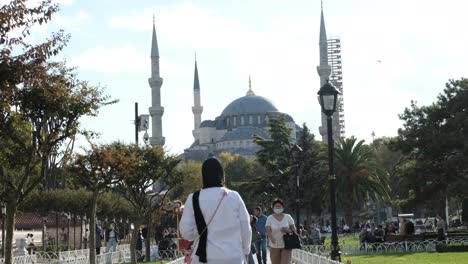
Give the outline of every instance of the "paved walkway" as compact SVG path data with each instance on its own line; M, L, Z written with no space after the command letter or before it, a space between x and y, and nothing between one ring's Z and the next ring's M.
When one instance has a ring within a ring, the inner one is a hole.
M267 264L271 264L270 258L269 255L269 251L267 247ZM254 256L253 254L253 256L255 263L256 264L258 264L257 259L256 253Z

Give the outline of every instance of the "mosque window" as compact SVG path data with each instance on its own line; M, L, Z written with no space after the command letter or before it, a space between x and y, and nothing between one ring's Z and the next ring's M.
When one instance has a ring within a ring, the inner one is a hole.
M252 126L253 120L253 116L251 115L249 115L249 122L248 120L250 126L251 124Z
M259 114L257 117L257 124L261 124L261 117Z
M266 114L265 119L265 124L269 124L269 118Z
M244 124L244 116L240 116L240 121L242 127Z
M235 115L233 118L233 126L236 127L237 125L237 118Z
M226 126L229 127L230 125L230 119L228 118L226 118Z

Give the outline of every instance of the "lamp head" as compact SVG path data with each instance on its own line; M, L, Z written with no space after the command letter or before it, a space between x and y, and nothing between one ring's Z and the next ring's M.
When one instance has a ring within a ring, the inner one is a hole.
M328 116L332 116L333 114L336 110L337 100L339 92L328 80L327 83L321 87L318 93L319 96L319 100L321 107L323 113Z

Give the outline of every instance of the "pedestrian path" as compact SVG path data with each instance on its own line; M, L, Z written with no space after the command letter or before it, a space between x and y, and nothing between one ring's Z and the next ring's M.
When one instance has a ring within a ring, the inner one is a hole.
M271 264L269 253L269 249L267 247L267 264ZM255 263L255 264L259 264L257 260L257 256L256 254L254 255L253 256Z

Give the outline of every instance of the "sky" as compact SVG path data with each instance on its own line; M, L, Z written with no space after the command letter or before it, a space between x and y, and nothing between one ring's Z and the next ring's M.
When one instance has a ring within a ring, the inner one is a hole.
M164 112L163 121L163 134L166 139L166 147L172 154L179 154L192 144L193 114L193 78L195 53L198 63L203 111L202 120L215 119L230 102L245 95L248 89L248 75L252 77L252 88L256 94L271 99L280 111L291 115L298 124L305 123L316 136L320 125L320 108L317 98L320 83L316 68L319 62L319 44L320 0L295 0L291 1L269 0L140 0L128 1L106 0L55 0L61 4L61 9L48 25L34 27L31 42L41 42L52 32L62 29L71 36L70 42L60 55L60 59L66 59L68 65L76 67L81 79L105 88L105 93L120 101L116 104L102 108L98 117L82 119L82 127L101 133L100 142L107 143L118 140L130 143L134 141L134 103L139 102L139 114L147 114L150 103L151 90L149 86L151 37L154 13L159 47L161 76L164 80L161 90ZM468 37L466 33L468 2L463 0L323 0L327 37L341 37L346 137L355 136L370 143L372 130L377 137L395 136L402 123L397 116L414 100L420 105L432 104L443 89L447 80L468 77Z

